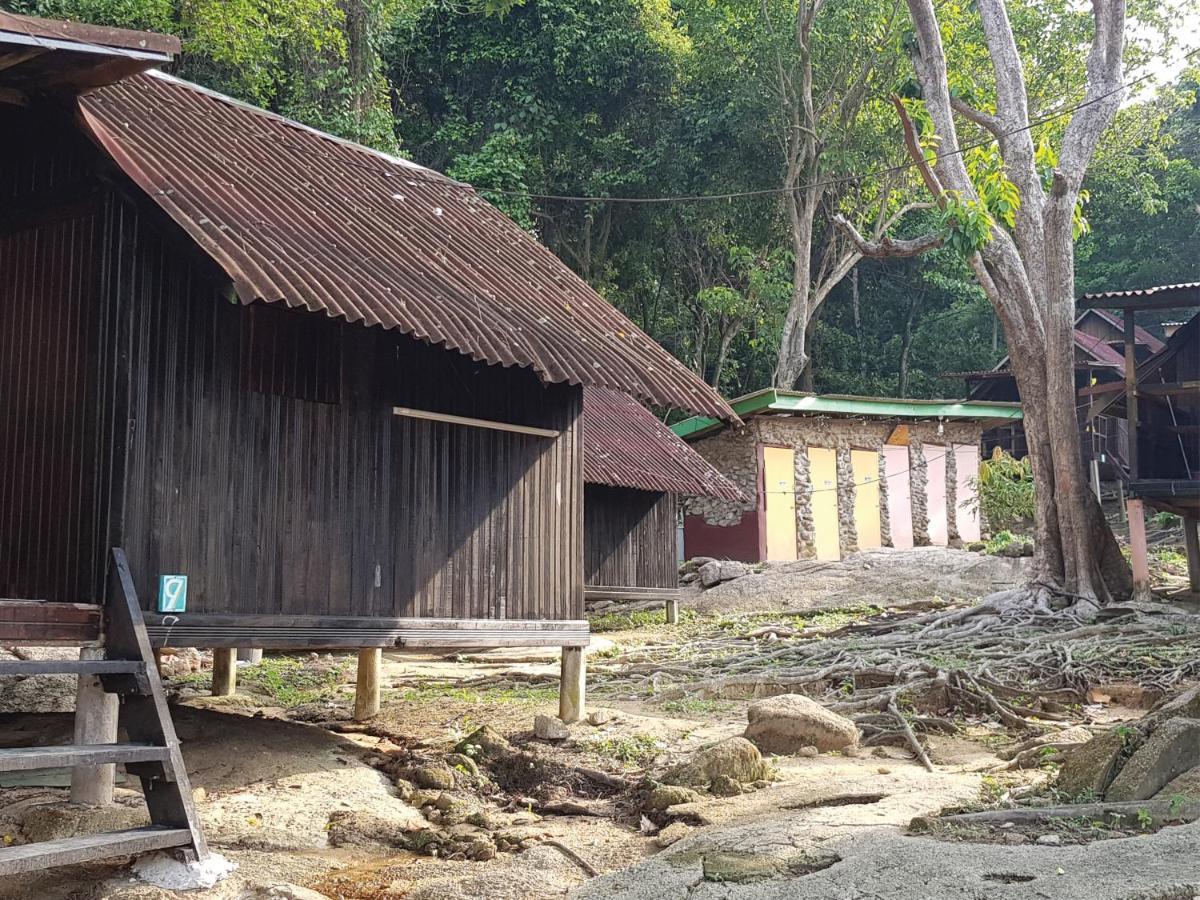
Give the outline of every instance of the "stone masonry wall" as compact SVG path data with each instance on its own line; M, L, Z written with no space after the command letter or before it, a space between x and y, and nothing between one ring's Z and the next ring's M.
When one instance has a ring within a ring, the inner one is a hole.
M857 551L857 537L854 521L855 492L850 449L880 450L898 423L889 420L758 416L739 428L727 428L692 443L694 449L740 488L747 499L739 502L713 498L687 498L684 503L684 514L703 516L707 524L727 527L737 524L745 513L755 510L758 500L758 447L763 444L794 447L795 452L796 505L798 554L801 558L815 555L812 492L807 453L808 445L837 449L839 537L843 554ZM915 545L928 545L928 512L926 508L926 468L922 450L924 443L948 446L952 443L979 443L982 428L970 423L945 423L941 435L936 422L909 424L909 460ZM957 539L953 454L947 454L947 515L950 533ZM885 547L892 545L888 517L886 470L880 457L881 530Z

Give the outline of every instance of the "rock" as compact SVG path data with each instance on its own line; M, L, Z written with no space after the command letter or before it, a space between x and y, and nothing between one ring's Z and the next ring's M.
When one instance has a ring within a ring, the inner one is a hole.
M281 883L258 889L252 896L264 900L328 900L327 895L319 893L314 890L290 883Z
M614 716L613 711L602 709L598 709L592 711L588 716L588 723L593 726L600 726L605 724L612 720Z
M1039 845L1045 845L1056 846L1061 845L1062 839L1060 835L1056 834L1044 834L1037 837L1035 843Z
M1164 703L1150 714L1149 718L1155 724L1174 718L1200 719L1200 685L1196 685Z
M712 794L719 797L726 797L737 796L743 793L743 788L741 783L732 777L727 775L722 774L713 778L708 788Z
M744 735L762 751L781 754L794 754L806 747L814 747L823 752L842 750L855 744L859 736L858 730L852 721L825 708L811 698L798 694L786 694L753 703L747 713L749 724Z
M1116 764L1124 746L1124 742L1120 734L1115 731L1109 731L1096 736L1089 741L1067 752L1059 772L1056 784L1058 791L1075 801L1096 800L1102 797L1116 770Z
M1142 746L1138 748L1125 764L1104 795L1106 801L1116 802L1145 800L1153 796L1178 776L1200 764L1200 719L1172 718L1158 726Z
M1024 844L1029 842L1029 837L1023 833L1017 832L1011 832L1004 834L1001 838L1002 844L1017 845Z
M693 828L680 822L673 822L661 830L655 838L655 844L661 848L665 848L677 842L692 832Z
M680 578L680 582L684 584L689 584L698 581L700 577L698 572L693 571L683 574Z
M542 740L560 741L570 737L569 729L561 720L553 716L537 715L534 720L534 732L536 737Z
M1193 800L1200 800L1200 764L1178 776L1162 788L1154 797L1161 799L1171 799L1175 797L1182 797Z
M60 802L40 804L26 808L21 816L21 832L29 842L41 842L102 832L109 832L142 827L149 824L149 816L144 806L130 807L114 804L96 807Z
M396 777L394 781L396 788L397 795L403 802L409 802L413 799L414 793L414 786L411 782L404 778Z
M206 655L196 648L163 648L161 655L160 675L165 679L174 679L198 672L207 667L211 667L211 654Z
M981 541L977 541L967 544L966 549L971 552L982 552L986 550L986 544Z
M743 577L751 573L751 569L747 564L730 560L712 560L701 565L698 571L702 587L709 588L721 583Z
M699 802L703 799L699 794L687 787L675 785L658 785L651 792L646 805L647 809L651 811L662 811L679 804Z
M455 777L453 769L444 763L438 762L420 766L411 771L411 782L422 788L433 790L445 790L452 789L455 785Z
M696 753L690 761L673 767L662 778L664 784L697 787L707 787L717 776L726 775L742 783L772 779L773 773L769 765L764 762L758 749L754 744L742 737L733 737Z
M478 766L473 759L465 754L457 753L450 753L443 758L446 764L473 777L479 775L479 770Z
M414 790L410 796L408 802L413 806L417 808L421 808L434 805L437 798L442 792L439 790L431 790L424 789L420 790Z
M480 757L491 758L511 754L515 751L512 745L498 732L490 726L484 725L477 729L465 738L454 748L456 753L460 753L473 758Z
M802 747L797 751L796 755L807 758L815 758L819 756L820 752L817 747L811 745L807 745Z

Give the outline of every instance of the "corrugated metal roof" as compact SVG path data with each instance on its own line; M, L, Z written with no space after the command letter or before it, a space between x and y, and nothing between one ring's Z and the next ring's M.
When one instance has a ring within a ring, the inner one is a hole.
M1176 284L1155 286L1147 288L1088 293L1082 294L1082 299L1089 301L1133 297L1148 297L1165 293L1186 293L1200 288L1200 282L1185 282Z
M1103 339L1089 334L1079 329L1074 329L1074 344L1093 357L1097 362L1112 366L1124 371L1124 355L1112 347Z
M1162 350L1165 345L1162 341L1153 335L1143 327L1135 325L1135 343L1142 344L1148 347L1153 354ZM1096 315L1115 328L1120 329L1123 335L1124 324L1121 318L1106 310L1100 309L1091 309L1083 313Z
M158 72L136 76L79 98L83 124L114 161L228 274L242 302L261 300L319 311L351 321L391 328L491 364L531 367L547 381L606 386L652 402L726 418L733 412L713 390L602 298L545 247L478 196L471 187L414 164L339 139Z
M658 491L695 496L710 496L736 500L745 499L737 487L685 443L641 404L627 395L603 388L585 387L583 408L584 428L584 477L586 482L651 491Z

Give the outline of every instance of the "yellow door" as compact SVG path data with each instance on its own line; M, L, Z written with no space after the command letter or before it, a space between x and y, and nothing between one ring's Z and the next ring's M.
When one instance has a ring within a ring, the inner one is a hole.
M873 451L861 450L851 450L851 460L856 488L855 501L855 520L858 547L863 550L876 549L882 547L879 471L879 454Z
M809 471L812 490L811 501L814 529L815 550L817 558L823 560L841 560L838 516L836 451L832 449L809 446L807 451L809 462Z
M794 450L790 448L763 447L763 462L767 540L766 553L768 560L788 561L797 559L797 539L794 464Z

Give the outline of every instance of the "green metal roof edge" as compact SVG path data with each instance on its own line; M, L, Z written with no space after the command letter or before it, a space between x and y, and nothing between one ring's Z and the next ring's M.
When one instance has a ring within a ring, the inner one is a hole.
M979 421L1008 421L1021 419L1024 415L1018 403L879 398L838 395L819 395L766 389L737 399L730 404L740 418L769 410L815 414L866 415L887 418L924 418L965 419ZM680 438L692 437L725 424L720 420L704 416L694 416L671 427Z

